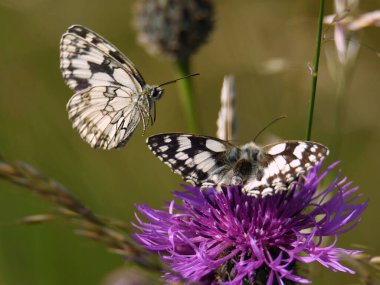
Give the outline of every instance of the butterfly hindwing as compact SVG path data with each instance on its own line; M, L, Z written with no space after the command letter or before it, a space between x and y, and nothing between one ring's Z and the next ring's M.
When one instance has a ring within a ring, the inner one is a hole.
M315 142L301 141L287 141L276 144L265 146L262 150L263 157L260 163L260 168L261 172L259 177L253 177L252 179L248 180L243 190L249 195L255 196L260 195L264 196L283 191L288 189L292 182L294 182L298 180L302 174L304 174L327 156L330 151L324 146Z
M94 32L80 25L75 25L70 27L62 37L60 50L61 64L61 69L64 79L70 88L76 92L87 88L99 85L105 86L108 85L121 85L131 89L132 92L141 92L145 82L140 74L131 61L109 42Z
M226 152L231 145L221 140L211 137L177 133L169 133L151 136L147 140L148 146L155 155L172 169L176 173L180 174L184 179L198 186L212 186L218 184L218 174L227 166L230 170L226 161Z
M130 90L119 86L98 86L89 88L75 94L69 101L67 105L68 114L73 123L73 127L77 130L82 138L94 148L98 148L109 149L123 146L132 134L140 121L140 116L133 100L133 96L137 96L130 92Z

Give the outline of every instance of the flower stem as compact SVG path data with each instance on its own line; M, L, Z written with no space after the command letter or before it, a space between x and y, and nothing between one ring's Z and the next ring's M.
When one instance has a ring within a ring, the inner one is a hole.
M311 136L313 120L314 106L317 86L318 74L319 62L321 46L322 34L323 19L324 13L324 0L320 0L319 17L318 21L317 42L314 61L312 79L312 93L310 99L309 106L309 110L306 135L306 140L310 140Z
M188 127L191 132L199 133L199 128L195 112L194 102L193 97L193 90L190 77L186 79L178 81L180 92L180 96L186 119ZM180 77L186 76L190 74L190 64L188 56L187 58L179 59L177 61L177 69Z

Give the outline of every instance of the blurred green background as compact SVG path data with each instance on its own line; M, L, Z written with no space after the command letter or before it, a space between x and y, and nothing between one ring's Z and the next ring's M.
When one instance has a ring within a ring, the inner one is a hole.
M121 219L127 222L134 220L134 204L144 202L154 207L161 207L164 199L170 199L170 192L180 188L181 179L152 155L145 145L140 128L126 148L112 151L92 150L78 135L67 118L65 106L72 93L63 82L59 68L59 39L68 26L76 23L84 25L104 36L132 59L149 84L157 84L176 78L174 64L165 58L149 56L137 42L132 23L135 1L35 0L0 0L0 152L9 159L26 161L47 175L61 182L97 213ZM236 78L240 144L248 141L271 120L285 113L289 118L274 125L259 141L264 144L270 133L284 139L304 139L311 79L307 66L314 56L318 1L292 0L275 1L271 0L214 0L216 6L215 29L208 42L192 59L193 71L202 74L193 79L196 104L203 134L215 135L222 80L225 74L234 74ZM49 285L54 284L100 284L109 273L123 265L123 259L107 252L103 247L73 234L71 226L63 221L33 226L17 225L16 220L27 215L49 212L54 207L28 191L0 180L0 284L22 285L27 284ZM362 46L351 84L345 100L347 117L342 133L343 144L339 154L333 152L329 161L342 160L341 169L360 186L364 197L370 199L370 204L357 228L341 237L338 246L352 248L354 243L367 246L373 254L379 254L380 244L379 212L380 194L376 180L380 166L379 152L380 138L380 82L379 78L380 60L376 53L380 46L380 31L374 27L361 32ZM313 135L313 139L333 148L336 101L335 85L328 73L325 54L322 50ZM158 104L157 120L154 126L148 129L146 135L164 132L187 131L178 95L177 85L165 86L166 92ZM352 276L332 272L318 267L313 273L315 284L342 284L353 283ZM367 11L379 9L380 1L361 1L360 10ZM332 1L327 1L326 14L333 13ZM323 43L323 49L335 47L331 40ZM267 68L277 62L281 63L279 69Z

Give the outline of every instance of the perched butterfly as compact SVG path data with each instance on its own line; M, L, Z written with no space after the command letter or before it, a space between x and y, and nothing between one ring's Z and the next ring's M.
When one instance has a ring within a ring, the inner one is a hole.
M78 131L81 137L94 148L110 149L124 146L130 138L140 121L142 121L144 131L149 124L155 121L155 103L163 94L162 86L176 81L167 82L158 86L151 86L146 84L143 78L132 62L115 47L99 35L80 25L75 25L70 27L62 37L60 47L60 66L65 82L75 93L67 104L67 111L74 128ZM151 112L153 107L154 111L153 119Z
M326 157L330 151L324 146L315 142L303 141L287 141L271 145L260 147L251 142L238 147L227 142L213 137L176 133L166 133L152 136L147 139L148 146L155 155L172 169L176 173L181 175L185 180L203 188L215 186L219 192L222 185L243 185L243 190L247 195L256 196L264 196L287 190L291 183L297 181L299 177Z

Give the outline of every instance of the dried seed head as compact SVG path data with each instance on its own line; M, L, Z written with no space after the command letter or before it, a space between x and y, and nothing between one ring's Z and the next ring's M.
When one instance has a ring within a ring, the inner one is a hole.
M224 79L221 94L221 108L218 115L217 124L217 137L222 140L233 141L237 139L237 121L235 109L235 101L236 93L235 88L234 77L230 75L224 77Z
M137 10L135 24L138 31L138 39L147 49L151 54L162 54L176 60L182 60L187 58L197 50L206 40L213 27L213 21L214 9L212 3L208 0L190 0L186 1L172 0L141 0L137 2Z
M55 219L55 217L54 215L46 214L40 214L38 215L34 215L26 216L22 218L18 221L21 224L37 224L41 223L48 222Z
M369 261L371 263L375 264L380 265L380 256L376 256L372 257Z

